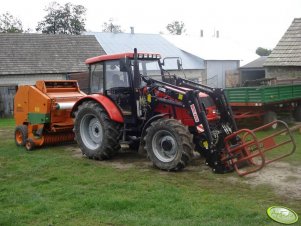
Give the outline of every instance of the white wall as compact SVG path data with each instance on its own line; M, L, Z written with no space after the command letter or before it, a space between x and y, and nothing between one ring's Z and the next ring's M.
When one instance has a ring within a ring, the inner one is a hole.
M196 70L190 69L184 69L184 74L182 70L169 71L172 76L174 74L180 77L185 78L186 75L186 79L202 81L206 79L205 70L200 70L194 69Z
M233 60L206 60L205 63L207 79L207 83L209 86L221 88L225 88L225 75L227 70L235 70L239 68L239 61Z
M4 85L2 84L9 85L33 85L38 80L64 80L66 79L66 75L62 74L45 74L41 75L0 75L0 85Z

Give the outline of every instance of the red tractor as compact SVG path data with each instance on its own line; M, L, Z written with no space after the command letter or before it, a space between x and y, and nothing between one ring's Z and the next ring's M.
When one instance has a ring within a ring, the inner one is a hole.
M75 138L83 154L92 159L102 160L111 158L123 146L128 146L132 149L146 150L148 156L155 166L161 169L177 171L183 169L192 159L194 150L200 152L204 156L206 163L217 173L223 173L235 170L242 176L260 169L266 164L275 160L292 154L295 149L295 143L286 125L283 132L288 132L289 138L286 142L277 143L275 138L280 134L273 134L265 138L259 139L255 136L255 132L262 129L266 129L270 124L255 130L246 129L238 131L232 112L222 89L213 88L170 74L163 69L164 63L159 54L147 53L138 53L136 49L131 53L98 56L85 61L89 67L90 85L89 89L91 93L77 101L72 110L71 116L75 118L74 127ZM291 151L271 160L266 159L265 152L283 145L291 144ZM181 67L181 60L177 59L178 66ZM246 166L249 170L241 170Z

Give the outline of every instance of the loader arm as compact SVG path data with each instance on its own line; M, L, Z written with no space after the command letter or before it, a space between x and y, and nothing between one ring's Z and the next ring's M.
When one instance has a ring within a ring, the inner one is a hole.
M186 110L193 121L193 124L188 126L196 128L200 126L203 128L202 134L205 134L206 140L208 142L208 146L203 153L207 163L215 172L224 173L232 170L232 168L224 165L221 161L221 153L224 148L224 145L221 138L218 143L213 137L214 132L211 127L206 114L206 108L199 94L201 93L205 93L212 98L217 106L219 106L218 110L220 111L222 116L217 118L220 129L219 135L224 138L226 135L230 135L232 131L237 130L235 122L231 117L232 113L231 109L226 108L227 104L225 97L220 95L221 91L208 87L197 86L197 84L192 84L184 86L170 84L165 82L159 81L142 75L143 80L147 83L148 91L147 95L152 109L156 109L156 105L164 104L163 105L173 106L174 110L171 113L172 117L180 120L185 124L183 118L179 118L174 112L177 112L179 108Z

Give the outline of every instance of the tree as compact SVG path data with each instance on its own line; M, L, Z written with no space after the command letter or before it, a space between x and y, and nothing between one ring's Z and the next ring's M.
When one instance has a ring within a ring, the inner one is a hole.
M102 26L103 28L102 32L103 31L104 32L119 33L123 33L123 32L120 25L118 25L113 23L113 19L111 17L108 22L104 22Z
M168 24L166 27L166 28L169 32L171 34L176 35L180 35L184 33L185 33L186 29L185 28L185 24L181 21L173 21L173 22Z
M263 47L258 47L256 50L256 54L260 56L267 56L271 54L272 50L271 49L261 48Z
M22 23L18 18L13 17L8 11L0 16L0 33L21 33L23 32L23 28Z
M46 10L47 14L42 21L38 22L38 26L36 27L36 31L40 31L47 34L64 34L79 35L85 31L85 23L86 19L85 18L86 8L81 5L74 5L70 3L67 3L63 6L56 2L52 2Z

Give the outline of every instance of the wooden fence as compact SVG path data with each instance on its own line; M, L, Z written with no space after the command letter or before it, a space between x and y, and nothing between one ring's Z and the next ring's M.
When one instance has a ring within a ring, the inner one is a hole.
M16 85L0 85L0 118L7 117L13 117L14 97L16 93L17 87Z

